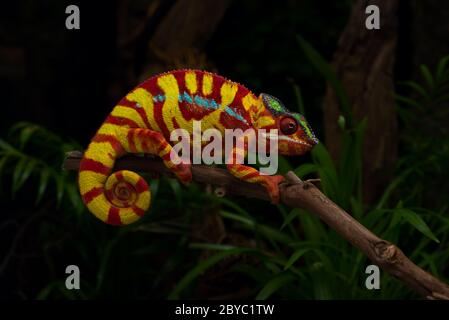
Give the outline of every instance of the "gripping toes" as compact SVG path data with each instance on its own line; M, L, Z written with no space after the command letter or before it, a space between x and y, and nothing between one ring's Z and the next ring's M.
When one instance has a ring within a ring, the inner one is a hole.
M278 204L280 200L279 185L283 180L284 182L284 177L280 175L276 175L274 176L260 176L260 184L261 184L266 188L271 200L271 203L276 204Z

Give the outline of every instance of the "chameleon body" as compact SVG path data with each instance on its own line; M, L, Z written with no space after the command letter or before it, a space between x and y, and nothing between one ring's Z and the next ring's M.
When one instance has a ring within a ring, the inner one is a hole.
M116 159L127 153L146 153L159 156L167 167L185 184L192 180L190 165L185 163L174 164L174 159L170 157L170 134L174 129L184 128L192 135L193 121L201 121L202 131L213 127L223 133L225 129L279 129L278 143L279 153L287 155L301 155L308 151L318 142L311 129L302 115L288 111L278 99L264 93L258 97L243 86L218 75L198 70L176 70L152 77L136 87L117 104L93 137L80 164L78 183L83 201L91 212L97 217L108 224L119 225L132 223L141 217L150 206L151 194L147 182L135 172L124 170L111 173ZM263 184L267 189L274 204L280 200L278 185L284 177L264 175L254 168L242 164L230 163L226 168L237 178L253 183ZM238 154L246 155L247 151L234 147L231 153L224 156L236 158Z

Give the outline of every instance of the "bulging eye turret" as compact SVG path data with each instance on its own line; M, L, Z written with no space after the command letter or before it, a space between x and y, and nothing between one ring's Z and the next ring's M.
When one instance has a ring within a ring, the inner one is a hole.
M290 117L286 117L280 120L280 130L283 134L288 135L294 134L297 130L298 129L298 125L295 119Z

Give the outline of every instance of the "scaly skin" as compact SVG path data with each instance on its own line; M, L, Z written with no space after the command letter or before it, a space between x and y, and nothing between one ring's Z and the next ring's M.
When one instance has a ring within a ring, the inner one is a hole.
M116 105L91 141L80 164L79 177L79 186L82 199L90 211L97 217L108 224L117 225L129 224L140 218L150 206L151 195L147 182L136 173L125 170L112 173L115 160L126 153L146 153L160 156L165 164L184 184L192 180L190 165L182 163L175 165L170 157L170 132L178 128L186 129L192 135L193 120L201 121L201 130L216 128L223 134L225 129L279 129L286 117L295 119L297 130L285 136L280 131L278 140L279 152L286 155L300 155L310 150L317 141L306 121L301 115L290 112L275 98L263 93L258 98L243 86L215 74L196 70L177 70L152 77L135 88ZM227 165L228 171L238 178L253 183L261 184L267 188L273 203L279 202L279 183L284 177L262 175L254 168L240 164L233 163ZM226 156L233 158L238 154L247 155L246 144L243 150L235 148Z

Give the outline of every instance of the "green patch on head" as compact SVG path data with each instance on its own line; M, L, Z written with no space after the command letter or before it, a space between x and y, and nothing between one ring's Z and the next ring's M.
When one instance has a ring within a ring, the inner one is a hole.
M293 116L298 122L303 129L306 134L308 138L318 143L318 139L316 137L307 121L304 116L298 113L294 113Z
M280 100L268 94L262 93L261 95L263 103L264 103L265 107L271 111L273 115L278 116L289 112L287 108L284 106Z

